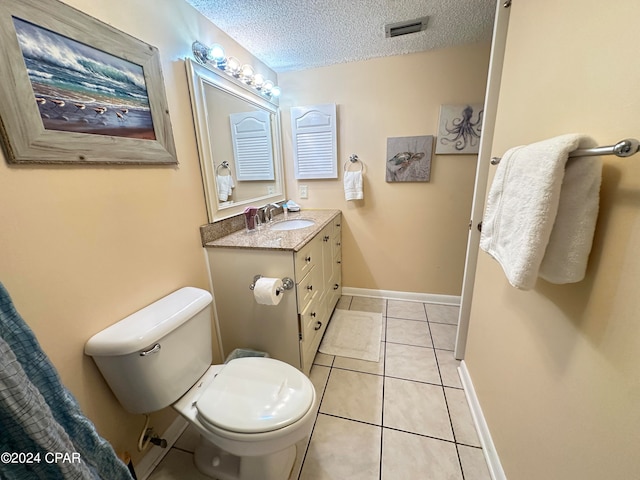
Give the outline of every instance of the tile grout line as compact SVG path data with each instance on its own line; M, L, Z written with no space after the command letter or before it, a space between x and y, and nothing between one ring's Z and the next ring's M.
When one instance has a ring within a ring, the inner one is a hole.
M379 479L382 480L383 472L384 431L384 398L386 379L386 356L388 317L388 301L385 299L383 308L384 312L384 325L385 329L384 342L383 363L382 376L383 376L381 397L380 438L380 448L379 471Z
M383 299L382 315L384 320L385 335L384 336L384 350L382 351L383 359L382 384L381 401L380 434L380 447L379 470L379 480L382 480L382 468L383 448L384 416L384 397L386 361L387 326L388 301L387 299ZM368 422L362 422L357 420L336 416L337 417L352 421L369 424ZM361 372L353 369L354 372L361 373L369 373L367 372ZM349 306L349 311L353 300L353 296ZM353 371L349 369L342 369L342 370ZM374 423L369 425L376 426ZM341 369L340 367L334 367L338 369ZM378 376L377 374L372 374Z
M465 476L463 468L457 441L456 434L451 416L451 412L449 406L445 388L439 363L438 357L435 353L435 344L433 344L436 364L440 378L443 396L445 401L446 406L452 433L453 434L454 442L455 447L461 474L462 476L462 480L465 480ZM427 316L427 324L430 336L433 343L433 338L431 330L431 326L428 318L429 318L426 306L426 304L422 304L425 311L425 315Z
M456 441L448 439L402 429L394 427L384 426L373 423L347 417L335 414L320 412L319 415L335 418L347 421L379 428L383 430L390 430L418 437L426 438L451 444L456 444L478 449L481 450L481 447L470 445L463 443L457 443Z
M333 369L333 364L335 361L335 357L334 355L329 368L329 373L323 389L322 394L318 402L318 409L316 413L316 417L314 421L313 426L309 435L309 440L305 448L305 451L302 457L300 465L300 469L298 473L297 480L301 480L300 479L309 449L313 435L320 413L320 408L325 395L332 369ZM312 362L312 369L314 364ZM325 366L324 364L319 366Z

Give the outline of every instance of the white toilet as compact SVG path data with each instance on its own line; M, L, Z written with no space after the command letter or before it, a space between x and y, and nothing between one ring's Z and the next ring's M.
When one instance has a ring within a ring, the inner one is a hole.
M92 356L115 395L126 410L132 413L149 413L171 405L200 432L200 443L195 452L195 463L200 471L218 480L288 480L295 461L297 442L309 436L315 419L315 390L309 379L295 367L272 358L258 357L237 358L223 365L212 365L211 308L212 297L208 291L186 286L96 334L85 344L85 354Z

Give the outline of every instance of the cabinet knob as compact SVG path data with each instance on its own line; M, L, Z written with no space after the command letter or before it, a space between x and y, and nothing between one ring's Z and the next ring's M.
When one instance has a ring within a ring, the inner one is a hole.
M337 290L339 288L339 284L334 284L334 290Z
M307 256L306 258L305 256L305 260L307 263L311 262L311 256Z
M306 289L310 291L314 290L313 289L313 286L310 284L311 285L307 285Z
M313 318L317 317L316 316L316 312L311 312L310 316Z
M340 242L336 242L336 245L339 246L342 244Z
M318 321L316 324L316 327L315 325L314 330L319 330L322 326L322 322Z
M341 260L339 260L335 262L338 264L341 264Z
M327 242L328 241L330 237L328 236L324 236L323 239L324 242Z
M342 225L340 223L336 223L335 225L336 227L340 227Z

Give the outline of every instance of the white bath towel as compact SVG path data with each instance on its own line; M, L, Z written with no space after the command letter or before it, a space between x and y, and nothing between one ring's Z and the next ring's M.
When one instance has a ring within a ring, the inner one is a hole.
M347 201L352 200L360 200L364 198L363 189L363 178L362 171L361 170L357 171L344 171L344 182L345 198Z
M216 184L219 201L227 201L229 196L232 194L232 190L235 186L232 175L226 175L224 176L220 175L216 175Z
M525 146L516 147L505 153L499 165L489 193L482 228L480 247L498 261L502 267L510 284L525 291L534 287L538 276L550 282L559 284L578 282L584 278L597 218L602 165L600 157L577 157L568 159L569 153L578 148L587 148L595 145L592 139L583 135L569 134Z

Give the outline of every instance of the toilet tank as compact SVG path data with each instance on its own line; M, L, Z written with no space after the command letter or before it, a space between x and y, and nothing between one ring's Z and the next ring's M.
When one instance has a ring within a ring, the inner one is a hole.
M211 308L212 295L207 291L192 287L185 287L170 294L101 331L88 340L85 346L85 354L92 356L102 374L123 407L131 413L149 413L167 407L179 399L208 369L212 361Z

